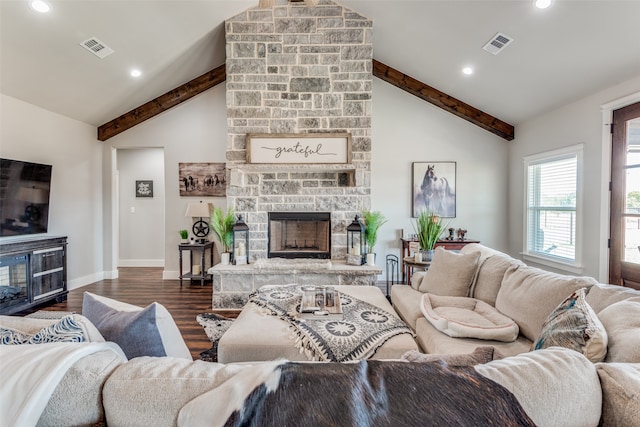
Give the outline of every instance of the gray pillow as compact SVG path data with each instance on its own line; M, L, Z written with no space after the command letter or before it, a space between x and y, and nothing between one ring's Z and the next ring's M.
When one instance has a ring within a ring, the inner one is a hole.
M106 340L114 342L120 346L128 359L144 356L162 357L167 356L156 322L156 302L139 311L121 311L110 307L97 299L91 293L85 293L83 300L83 315L93 323Z

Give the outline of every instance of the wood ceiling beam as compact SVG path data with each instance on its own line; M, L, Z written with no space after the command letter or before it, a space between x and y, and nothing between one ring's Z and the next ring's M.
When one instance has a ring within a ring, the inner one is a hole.
M482 111L444 93L420 81L374 59L373 60L373 75L419 98L437 106L509 141L514 140L514 127ZM224 64L200 76L98 127L98 140L104 141L139 124L225 81L226 77L226 66Z
M500 120L482 111L444 93L424 83L374 59L373 60L373 75L419 98L445 110L509 141L514 140L514 126Z
M225 81L226 79L226 66L224 64L140 106L98 127L98 141L104 141L125 131L193 97Z

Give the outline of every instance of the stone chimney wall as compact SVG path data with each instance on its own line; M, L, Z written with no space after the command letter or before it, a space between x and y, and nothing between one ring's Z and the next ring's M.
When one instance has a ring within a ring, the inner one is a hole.
M244 217L250 228L250 259L266 258L267 249L267 212L272 211L308 211L331 212L332 228L332 259L343 259L346 254L346 227L360 211L370 208L372 60L372 21L334 2L321 0L316 7L308 7L303 3L290 3L285 0L276 0L274 8L250 9L226 21L227 120L228 124L227 161L230 177L227 193L228 204ZM314 133L351 133L353 162L346 165L280 165L250 164L246 162L246 135L255 133L270 134Z

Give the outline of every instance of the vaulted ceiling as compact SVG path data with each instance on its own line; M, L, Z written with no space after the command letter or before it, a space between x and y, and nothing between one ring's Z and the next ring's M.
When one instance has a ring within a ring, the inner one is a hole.
M493 1L346 0L340 3L374 20L374 56L377 60L504 121L515 125L545 111L640 75L640 1L601 1L555 0L550 9L536 10L532 0ZM48 0L53 9L47 14L38 14L29 8L26 0L0 0L0 92L92 125L99 126L223 64L225 60L224 20L258 4L258 0L152 1ZM514 39L498 56L488 53L481 48L499 31ZM115 51L101 60L79 45L93 36ZM461 73L463 66L474 66L475 72L470 77ZM128 76L132 68L139 68L143 73L138 79Z

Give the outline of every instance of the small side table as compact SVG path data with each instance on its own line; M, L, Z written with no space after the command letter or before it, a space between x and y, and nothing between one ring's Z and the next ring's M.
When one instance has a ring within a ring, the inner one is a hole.
M192 244L190 243L179 244L179 265L180 273L179 277L180 281L180 285L182 288L183 279L200 280L202 286L204 286L204 281L212 276L207 273L207 269L205 261L205 255L208 250L209 252L209 267L213 266L213 254L214 242L201 243L203 244L197 243ZM189 251L189 272L183 274L183 251ZM199 252L199 264L200 270L198 274L194 274L193 267L194 252Z
M416 262L414 257L406 257L402 259L406 269L406 285L410 285L411 281L411 277L415 269L418 269L426 271L430 267L431 261L426 261Z
M402 237L401 240L402 246L402 250L401 254L402 258L402 263L401 267L402 275L402 281L409 284L409 278L407 278L409 268L405 260L410 254L409 246L413 242L418 242L418 238L408 238ZM470 240L466 239L462 240L458 239L452 240L440 239L433 248L441 246L448 250L460 250L466 245L472 243L480 243L480 240Z

